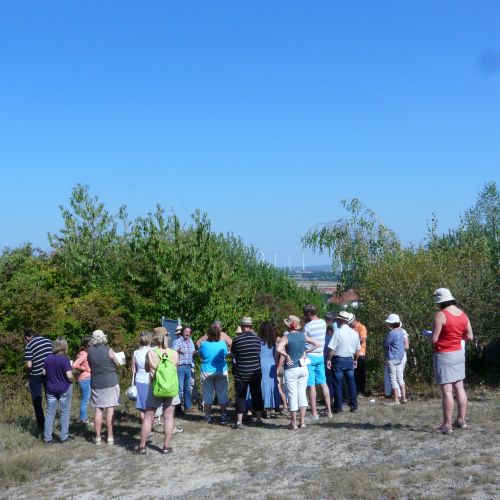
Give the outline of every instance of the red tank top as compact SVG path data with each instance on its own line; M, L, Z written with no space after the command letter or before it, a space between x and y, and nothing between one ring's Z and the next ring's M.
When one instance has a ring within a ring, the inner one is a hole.
M461 349L461 341L465 334L468 323L468 316L463 311L459 316L455 316L445 309L441 312L445 313L446 322L442 327L438 340L434 345L434 352L440 352L438 353L456 351Z

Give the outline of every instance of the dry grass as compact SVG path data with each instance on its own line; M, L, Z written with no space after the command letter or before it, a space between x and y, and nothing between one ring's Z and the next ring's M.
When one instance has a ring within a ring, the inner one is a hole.
M163 435L156 432L146 456L137 456L131 451L137 442L139 428L133 407L127 402L117 416L116 445L97 447L88 441L90 435L79 429L74 443L46 447L31 434L32 426L30 405L3 410L0 426L0 481L4 496L25 498L34 496L83 498L108 497L144 498L153 494L158 497L236 498L241 496L264 498L441 498L445 497L494 498L500 495L499 485L498 423L500 391L481 390L470 394L469 429L445 437L432 433L440 418L440 400L434 399L416 400L405 406L388 407L362 399L358 414L343 413L331 419L325 417L303 430L287 431L285 418L270 419L268 428L247 427L239 432L223 426L204 424L197 413L177 422L186 432L174 436L174 455L164 456L159 454Z

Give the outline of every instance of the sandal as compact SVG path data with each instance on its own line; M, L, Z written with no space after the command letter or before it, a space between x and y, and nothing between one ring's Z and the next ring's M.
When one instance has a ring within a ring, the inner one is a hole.
M306 428L306 423L304 422L305 423L300 423L298 427L301 428Z
M174 451L173 448L169 447L163 447L163 449L162 453L165 454L169 454L173 452Z
M468 427L468 425L463 421L461 421L457 418L453 424L453 427L463 429L467 429Z
M290 430L297 430L298 428L298 426L296 425L294 425L290 423L291 424L288 424L287 428Z
M141 448L139 445L135 450L135 453L139 455L145 455L146 453L146 448L144 447Z
M437 433L445 435L450 435L454 432L453 431L452 429L447 427L439 426L436 430Z

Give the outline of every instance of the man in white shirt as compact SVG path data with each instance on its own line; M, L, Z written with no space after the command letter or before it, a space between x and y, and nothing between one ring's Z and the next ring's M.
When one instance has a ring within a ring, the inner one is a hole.
M316 395L316 384L321 385L328 416L332 417L330 394L326 379L325 369L324 350L326 331L326 322L318 317L316 313L316 308L312 305L306 305L303 310L305 319L304 332L306 337L308 336L319 342L320 346L309 352L308 356L310 363L308 366L309 375L307 384L311 409L311 416L306 420L311 421L315 421L319 419L317 408Z
M358 333L353 329L349 327L349 323L354 315L346 311L340 311L335 319L339 328L332 338L328 347L328 355L327 368L332 369L332 373L334 392L334 413L338 413L342 412L342 381L345 376L350 398L351 412L356 412L358 407L357 402L357 394L354 374L354 370L356 366L356 360L360 353L361 347Z

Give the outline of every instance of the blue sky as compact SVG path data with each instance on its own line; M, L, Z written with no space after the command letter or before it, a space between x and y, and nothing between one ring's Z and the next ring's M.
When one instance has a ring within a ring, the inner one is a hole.
M300 263L300 237L314 224L342 217L339 200L358 196L407 242L420 242L425 235L427 222L435 211L443 231L454 226L488 180L498 181L500 153L500 1L465 1L277 1L118 1L1 2L0 7L0 113L0 246L15 246L27 240L48 249L47 231L56 232L62 225L58 205L66 204L75 183L87 184L113 212L126 203L131 218L149 212L158 202L187 221L196 207L208 213L217 231L231 231L263 251L270 261L276 253L278 265ZM327 262L329 258L306 253L306 264Z

